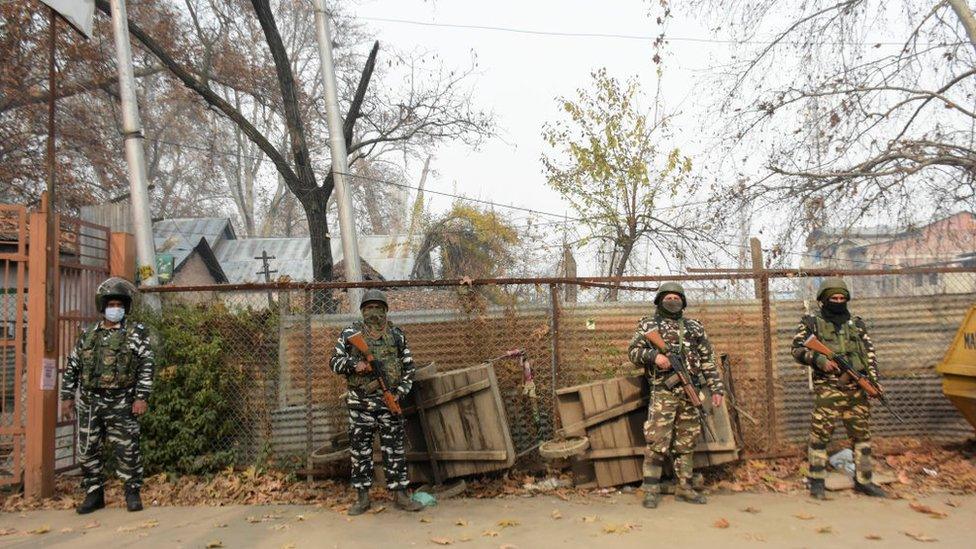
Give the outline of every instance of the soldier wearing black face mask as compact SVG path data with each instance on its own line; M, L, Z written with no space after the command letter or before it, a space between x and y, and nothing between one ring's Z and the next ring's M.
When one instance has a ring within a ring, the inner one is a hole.
M863 320L849 312L848 305L851 295L843 278L830 277L823 280L817 294L820 310L813 314L803 316L792 343L792 354L796 361L813 369L815 404L812 416L808 450L810 494L817 499L826 499L825 488L827 449L837 420L841 419L852 442L855 461L855 490L870 496L885 497L885 492L872 482L872 465L869 422L870 408L867 394L847 376L841 374L838 365L826 356L808 349L803 344L811 334L816 336L835 354L844 356L854 367L876 384L878 377L875 349Z

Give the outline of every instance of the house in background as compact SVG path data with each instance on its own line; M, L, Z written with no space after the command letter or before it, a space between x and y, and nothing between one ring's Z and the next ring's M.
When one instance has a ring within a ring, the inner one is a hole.
M960 212L916 228L897 232L886 228L863 230L856 229L845 234L833 234L820 231L812 232L807 241L808 252L801 265L805 268L859 269L895 269L913 267L946 267L969 266L976 264L976 213ZM926 273L910 275L847 277L852 290L862 296L911 295L970 292L976 290L976 279L970 273ZM809 294L820 281L811 279L804 293Z

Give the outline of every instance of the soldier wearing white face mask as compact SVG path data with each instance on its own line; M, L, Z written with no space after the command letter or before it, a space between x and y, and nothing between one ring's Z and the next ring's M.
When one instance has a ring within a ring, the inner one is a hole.
M118 461L118 474L125 484L126 507L130 511L142 510L140 491L142 483L142 467L139 446L139 424L137 418L146 412L153 379L154 357L147 328L141 324L127 321L125 317L131 309L135 287L122 278L110 278L102 283L97 290L96 303L103 319L82 332L68 360L61 386L62 415L67 418L74 416L77 407L80 457L83 476L82 485L86 493L85 501L76 509L79 514L89 513L105 506L103 484L102 446L107 438L115 442L115 450ZM75 405L76 391L80 397Z

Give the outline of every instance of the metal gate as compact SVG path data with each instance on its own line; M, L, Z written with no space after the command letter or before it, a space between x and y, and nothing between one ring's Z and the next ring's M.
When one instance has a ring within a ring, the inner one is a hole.
M57 323L58 330L57 345L59 380L67 364L67 357L73 348L80 332L88 325L99 319L94 298L97 287L110 273L109 255L111 234L109 229L74 218L59 216L59 249L54 285L58 288ZM55 437L55 470L59 472L77 467L78 463L76 421L60 421L60 408Z
M26 348L26 302L27 238L28 224L26 207L0 204L0 485L20 483L23 462L25 414Z

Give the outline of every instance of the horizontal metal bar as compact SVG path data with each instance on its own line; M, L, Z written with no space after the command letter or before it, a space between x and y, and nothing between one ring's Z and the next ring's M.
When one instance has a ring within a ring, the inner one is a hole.
M566 284L586 285L591 283L616 285L624 283L678 281L747 280L764 277L773 278L798 278L832 276L890 276L939 273L976 273L976 267L930 267L922 268L855 270L810 269L806 270L770 269L737 273L733 272L722 274L693 274L628 276L618 277L520 277L464 280L459 279L370 281L356 282L285 282L222 284L179 286L161 286L142 288L146 293L160 293L214 291L222 292L237 291L296 290L319 289L435 287L514 285L533 285Z

